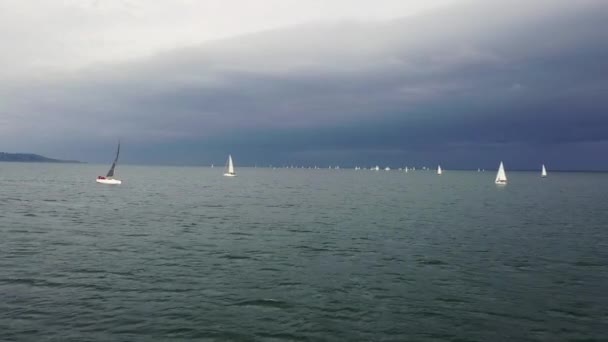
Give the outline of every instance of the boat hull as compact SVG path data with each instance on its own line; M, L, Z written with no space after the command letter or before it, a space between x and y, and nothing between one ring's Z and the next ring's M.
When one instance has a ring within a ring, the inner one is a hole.
M236 177L236 174L226 173L223 175L226 177Z
M507 181L503 181L498 180L494 182L496 183L494 184L501 185L506 185L507 183Z
M101 184L114 185L119 185L123 182L121 180L113 179L96 179L96 182Z

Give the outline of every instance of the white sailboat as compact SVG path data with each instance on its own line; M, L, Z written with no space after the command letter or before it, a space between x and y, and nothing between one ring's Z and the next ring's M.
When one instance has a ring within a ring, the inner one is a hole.
M227 164L226 171L224 174L224 176L229 177L235 177L236 175L235 170L234 172L234 167L231 155L229 155L228 158Z
M390 167L386 166L384 170L386 171L390 171L391 170Z
M405 170L405 172L408 173L409 169L406 165Z
M96 180L96 182L101 184L118 185L122 183L122 181L114 178L114 173L117 161L119 156L120 150L120 141L119 141L117 150L115 158L110 169L106 175L107 176L98 176Z
M502 160L500 163L500 164L495 181L496 184L502 185L506 185L507 183L507 179L503 164Z
M442 175L442 170L440 165L438 165L437 172L438 175Z
M547 177L547 173L544 163L542 166L541 177Z

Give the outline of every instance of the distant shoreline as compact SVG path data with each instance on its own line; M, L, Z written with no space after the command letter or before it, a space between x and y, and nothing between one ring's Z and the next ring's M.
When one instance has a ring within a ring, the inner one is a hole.
M37 163L62 163L81 164L84 163L79 161L73 160L62 160L58 159L50 158L36 154L30 153L14 153L0 152L0 162L14 162Z
M9 163L29 163L33 164L37 163L50 164L48 163L67 164L107 165L107 162L87 162L72 160L63 160L50 158L34 154L26 153L10 153L0 152L0 163L4 162ZM122 166L164 167L208 168L212 167L207 164L182 164L144 163L135 163L123 162ZM330 170L324 166L317 169L305 167L304 168L298 167L290 168L282 166L266 166L242 165L237 168L256 169L297 170L324 171ZM608 170L587 170L581 169L577 170L559 169L550 169L548 173L608 173ZM476 168L469 169L459 168L443 169L447 173L451 171L456 172L466 171L469 172L478 172ZM507 172L536 172L540 173L540 169L508 169ZM436 169L430 169L424 170L420 169L412 170L410 168L409 173L435 173ZM339 170L331 169L331 171L354 171L354 167L343 167ZM478 171L481 173L495 173L497 169L485 169L485 171ZM406 172L392 167L390 173L405 173ZM215 169L222 169L225 167L217 164ZM362 169L357 172L361 172L372 171L368 169ZM381 170L373 172L383 173L388 171Z

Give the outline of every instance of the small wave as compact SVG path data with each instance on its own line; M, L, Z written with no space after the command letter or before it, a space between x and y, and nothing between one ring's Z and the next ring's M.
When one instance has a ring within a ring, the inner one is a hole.
M436 259L419 259L418 262L419 264L426 265L447 265L447 263L443 261Z
M281 341L307 341L311 340L307 337L305 336L294 335L289 333L274 333L276 334L268 333L259 333L255 335L265 340L269 339L270 341L274 340Z
M436 298L436 301L447 303L467 303L467 301L461 299L455 298L440 297Z
M249 300L238 302L231 305L236 306L251 306L264 307L284 309L292 307L286 302L278 300L272 299L257 299L255 300Z
M313 247L311 246L302 245L298 246L295 246L296 249L308 250L311 251L320 252L325 251L329 251L329 249L323 248Z
M297 286L302 285L302 283L298 282L280 282L279 281L278 286Z
M572 263L573 266L592 267L596 267L607 266L605 265L607 264L596 261L592 261L584 260L583 261L579 261Z
M484 315L505 318L516 320L527 321L531 322L540 323L544 322L544 320L539 318L536 318L528 315L528 316L521 315L511 314L505 312L487 311L471 311Z
M41 279L25 278L12 278L8 279L3 279L0 283L7 284L12 284L25 285L35 287L60 288L83 288L92 289L98 291L105 291L109 289L109 287L99 285L95 284L81 283L66 283L50 281L45 280Z
M300 229L289 229L286 231L297 233L310 233L314 232L312 230Z
M362 310L351 307L345 307L347 306L343 307L327 308L322 308L321 311L328 313L360 313Z
M74 244L75 243L63 241L53 241L49 243L49 244L53 246L73 246Z
M253 236L253 234L244 232L231 232L227 234L230 234L228 235L244 236Z
M78 269L74 269L73 272L76 273L87 273L91 274L100 273L105 273L107 272L103 270L91 269L80 268Z
M447 317L446 315L440 312L432 311L422 310L414 313L416 316L429 317Z
M219 204L205 204L207 205L203 205L202 207L209 208L223 208L226 206Z
M384 261L388 262L391 261L402 261L402 259L392 256L385 256L387 257L382 257L381 260Z
M251 257L240 255L234 255L228 254L230 255L225 255L221 257L225 259L235 260L239 260L252 259Z
M552 310L548 310L548 313L555 315L562 316L566 316L572 318L587 318L590 316L589 315L571 310L561 309L550 309Z

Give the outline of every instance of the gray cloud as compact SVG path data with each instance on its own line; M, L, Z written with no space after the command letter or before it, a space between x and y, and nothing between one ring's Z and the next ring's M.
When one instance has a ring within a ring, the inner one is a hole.
M586 152L608 141L607 93L608 49L608 17L602 1L589 0L574 2L560 0L529 3L471 2L426 15L382 22L344 21L269 31L167 52L128 63L102 65L73 72L16 80L0 85L0 141L7 146L17 146L96 161L100 145L121 136L126 141L125 158L138 162L207 163L230 151L243 153L245 163L290 161L379 162L378 158L392 163L448 159L458 168L475 163L494 163L499 154L510 156L522 166L558 148L588 155L583 164L608 167L608 163ZM580 163L581 155L571 158Z

